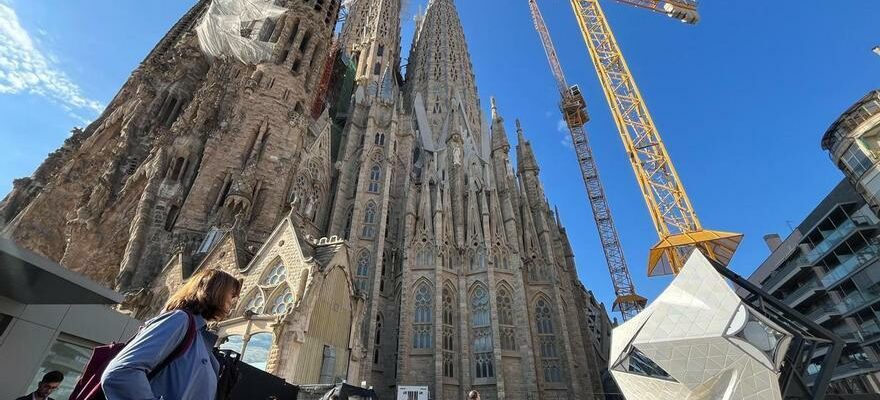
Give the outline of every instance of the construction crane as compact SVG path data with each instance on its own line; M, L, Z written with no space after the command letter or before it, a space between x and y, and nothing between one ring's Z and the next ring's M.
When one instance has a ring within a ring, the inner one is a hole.
M637 294L624 256L618 235L588 139L584 126L589 119L585 101L577 85L569 86L564 75L553 44L536 0L529 0L529 4L536 29L539 34L561 97L560 108L572 139L604 253L613 284L616 298L612 307L620 313L624 322L644 308L647 299Z
M742 238L742 234L703 229L669 156L664 144L635 82L598 0L569 0L572 7L621 137L660 240L650 250L648 260L648 276L678 274L689 254L695 249L699 249L708 257L724 265L728 264ZM653 1L649 0L617 0L623 3L662 13L690 24L696 23L699 19L694 0Z

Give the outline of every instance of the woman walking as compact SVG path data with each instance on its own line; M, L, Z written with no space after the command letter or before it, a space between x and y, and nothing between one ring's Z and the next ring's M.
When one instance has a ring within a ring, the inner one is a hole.
M220 320L226 317L235 305L241 289L241 282L230 275L217 269L205 269L195 274L167 301L162 314L146 323L144 327L109 364L102 376L101 384L107 400L146 400L150 399L181 400L213 400L216 394L219 365L212 353L212 335L206 331L206 321Z

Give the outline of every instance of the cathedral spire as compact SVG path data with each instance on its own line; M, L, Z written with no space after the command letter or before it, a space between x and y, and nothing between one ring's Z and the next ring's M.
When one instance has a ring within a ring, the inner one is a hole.
M503 118L498 111L495 97L491 97L491 113L492 117L491 134L491 152L500 151L506 154L509 150L510 146L508 141Z
M438 141L445 121L449 120L452 125L447 128L452 132L457 132L474 137L477 142L477 148L481 148L480 143L483 123L471 61L457 9L452 0L434 0L429 3L426 13L418 29L418 36L414 43L410 53L406 79L406 92L408 98L415 99L419 94L423 99L428 121L432 130Z
M534 155L530 142L526 139L519 119L517 119L516 122L517 135L518 139L517 150L517 157L518 169L520 172L529 171L535 171L536 174L539 169L538 164Z
M395 71L399 68L400 38L400 22L401 0L364 0L352 2L351 7L340 37L342 47L356 65L356 80L360 86L378 88L383 85L383 72L390 68ZM373 96L376 91L370 91L369 96Z

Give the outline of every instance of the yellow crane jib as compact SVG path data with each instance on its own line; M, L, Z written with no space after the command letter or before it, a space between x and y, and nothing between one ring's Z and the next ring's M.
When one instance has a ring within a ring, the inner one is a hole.
M574 12L626 151L660 240L649 252L648 276L678 274L690 252L697 248L716 261L727 265L742 239L742 234L703 229L633 77L598 0L569 0ZM641 0L617 0L621 2L656 11L667 10L692 13L686 21L697 22L696 3L690 0L679 0L664 2Z

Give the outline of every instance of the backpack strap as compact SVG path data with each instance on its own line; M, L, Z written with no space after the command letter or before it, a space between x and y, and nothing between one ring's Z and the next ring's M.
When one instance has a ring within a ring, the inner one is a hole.
M151 380L166 367L190 349L197 333L196 330L195 321L193 316L189 311L185 311L188 318L188 327L184 338L178 346L159 364L147 374L148 379Z

